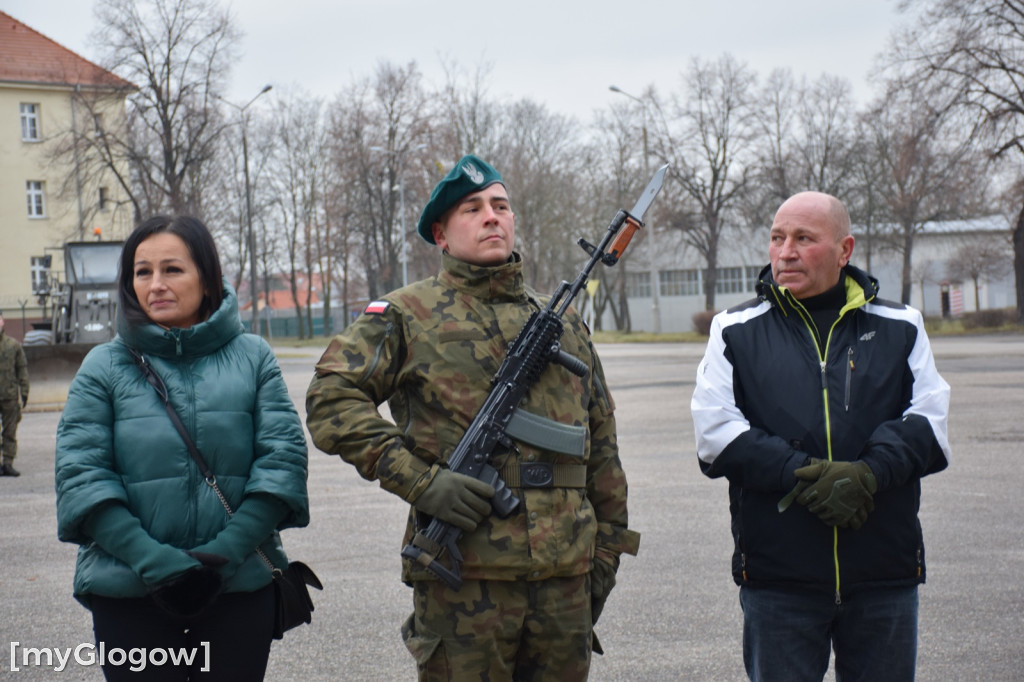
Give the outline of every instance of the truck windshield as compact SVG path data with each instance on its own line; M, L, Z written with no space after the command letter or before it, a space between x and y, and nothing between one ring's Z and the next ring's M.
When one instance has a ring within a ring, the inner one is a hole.
M66 266L65 276L70 284L116 284L118 265L122 246L120 242L102 243L70 244L65 246Z

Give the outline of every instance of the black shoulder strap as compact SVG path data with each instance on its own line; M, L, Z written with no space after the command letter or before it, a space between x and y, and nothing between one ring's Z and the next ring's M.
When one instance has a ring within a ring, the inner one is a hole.
M206 463L174 407L170 404L166 385L142 354L130 346L126 346L128 352L132 355L147 381L153 386L163 403L170 418L204 477L208 481L214 480L215 476Z

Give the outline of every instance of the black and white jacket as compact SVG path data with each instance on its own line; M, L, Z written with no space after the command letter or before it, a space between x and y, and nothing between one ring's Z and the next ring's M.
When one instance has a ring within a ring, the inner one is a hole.
M911 307L877 299L878 281L849 264L845 269L846 305L820 345L809 312L788 290L773 283L769 266L762 271L756 299L718 314L712 324L708 346L698 371L691 407L700 466L706 475L728 479L734 541L733 574L738 585L792 587L834 592L837 600L860 588L919 584L925 581L925 553L918 515L921 477L947 468L950 456L947 434L949 386L938 374L920 313ZM798 503L780 514L777 503L797 483L793 472L811 457L841 461L864 460L879 481L874 510L859 530L831 528Z

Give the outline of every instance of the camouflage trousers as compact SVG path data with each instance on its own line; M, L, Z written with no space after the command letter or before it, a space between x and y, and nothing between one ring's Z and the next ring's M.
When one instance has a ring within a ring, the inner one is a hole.
M453 591L440 581L417 581L414 585L414 612L402 626L404 643L417 661L420 682L450 681L455 682L571 682L587 680L591 658L592 632L589 574L568 578L557 578L540 581L466 581L458 591Z
M21 419L21 409L19 401L15 400L0 400L0 423L2 427L0 431L0 452L2 452L2 462L10 464L15 459L17 452L17 444L16 433L18 424Z

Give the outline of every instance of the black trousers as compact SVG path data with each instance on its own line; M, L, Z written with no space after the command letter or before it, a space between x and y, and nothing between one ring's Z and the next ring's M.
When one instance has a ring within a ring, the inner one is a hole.
M232 682L257 682L264 679L272 637L274 614L273 586L269 585L254 592L222 594L204 614L188 621L165 614L149 597L124 599L92 596L91 603L98 658L102 647L105 659L103 670L106 680L121 680L165 682L205 679Z

